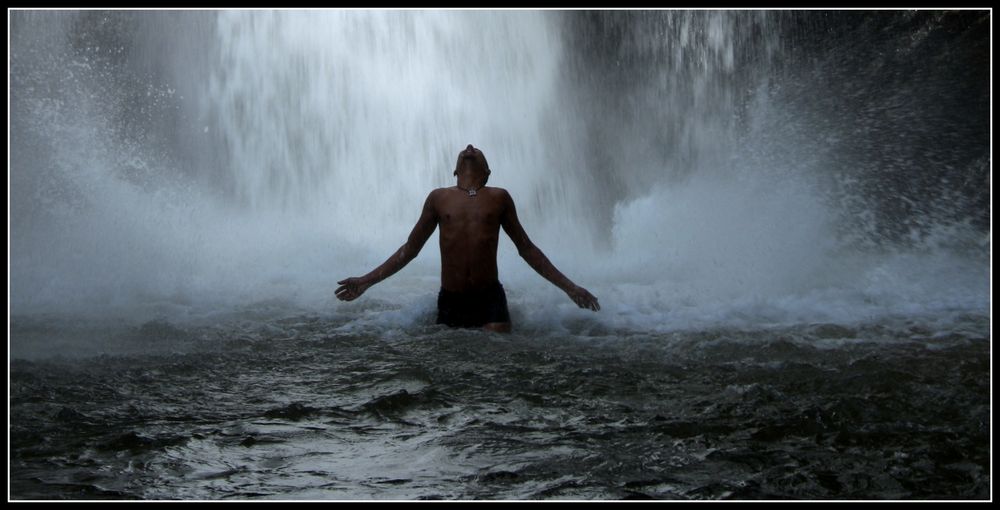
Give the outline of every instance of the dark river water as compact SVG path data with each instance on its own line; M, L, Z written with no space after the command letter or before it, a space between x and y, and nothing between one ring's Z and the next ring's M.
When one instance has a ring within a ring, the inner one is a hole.
M12 499L319 499L326 500L503 499L519 500L732 499L988 499L990 492L990 379L988 317L961 315L944 328L932 317L847 326L815 324L756 330L726 329L658 334L550 333L523 330L507 335L425 326L383 331L381 336L346 331L341 320L305 315L234 320L223 326L181 328L161 321L119 331L114 354L73 357L54 352L13 359L10 369L10 478ZM58 333L52 323L25 320L13 322L14 335L29 339Z
M991 10L191 10L22 10L9 13L9 495L13 500L419 500L701 500L988 500L991 480L992 16ZM581 310L522 261L506 234L500 233L496 262L515 326L510 336L433 326L441 266L437 232L413 262L351 304L334 299L338 280L371 272L405 242L431 189L454 186L455 156L470 143L483 150L491 169L488 185L507 189L527 234L561 272L600 299L600 313Z

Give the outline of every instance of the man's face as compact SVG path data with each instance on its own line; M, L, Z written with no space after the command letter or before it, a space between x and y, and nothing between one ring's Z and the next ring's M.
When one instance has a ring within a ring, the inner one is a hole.
M459 164L456 173L461 172L465 173L470 172L472 173L487 172L488 168L484 155L480 150L476 149L470 145L459 154Z
M480 160L474 156L463 155L461 169L464 172L480 172L485 170Z

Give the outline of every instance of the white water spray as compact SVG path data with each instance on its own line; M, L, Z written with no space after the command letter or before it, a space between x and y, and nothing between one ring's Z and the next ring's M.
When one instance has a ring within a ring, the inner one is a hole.
M736 18L727 13L664 13L620 39L621 63L588 64L560 13L461 11L236 11L205 14L210 31L152 14L130 16L176 43L157 54L167 72L147 89L170 105L142 118L120 106L135 84L114 88L107 60L86 61L79 40L90 28L36 14L15 16L12 50L18 72L29 62L45 68L12 78L12 188L27 197L12 204L11 307L14 313L81 312L177 318L264 303L342 315L358 327L413 326L427 322L437 290L438 256L435 236L406 270L369 291L359 304L342 305L331 296L338 279L370 271L404 241L429 190L451 184L455 155L470 142L483 149L494 171L489 184L509 189L530 236L567 275L599 296L604 308L598 315L580 310L521 261L505 237L501 240L500 269L516 320L529 328L656 330L819 321L853 322L878 315L988 310L988 269L980 250L970 256L943 249L860 254L845 246L835 230L841 213L825 192L834 162L791 136L813 128L771 90L782 85L768 67L779 45L767 14ZM146 128L164 123L156 112L174 112L175 143L122 133L124 124ZM41 38L49 54L30 53L28 43ZM135 33L120 36L123 46L144 39ZM40 26L35 40L24 34Z

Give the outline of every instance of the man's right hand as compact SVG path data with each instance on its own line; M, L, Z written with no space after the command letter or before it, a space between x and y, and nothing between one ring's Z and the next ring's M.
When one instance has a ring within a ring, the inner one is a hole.
M363 278L357 277L353 277L342 280L337 283L341 285L335 292L337 298L343 301L351 301L362 295L372 284L366 282Z

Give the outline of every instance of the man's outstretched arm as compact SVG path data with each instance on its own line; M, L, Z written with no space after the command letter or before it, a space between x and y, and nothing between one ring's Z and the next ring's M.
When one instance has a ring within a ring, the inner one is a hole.
M513 200L509 194L505 193L505 208L501 222L502 227L517 247L519 255L539 274L562 290L581 308L586 308L596 311L601 309L596 297L588 291L572 282L555 267L538 247L533 244L522 227L517 216Z
M434 191L426 199L421 215L406 241L395 253L379 266L364 276L348 278L337 282L341 285L335 292L337 298L346 301L354 300L361 295L370 287L396 273L416 257L436 227L438 222L436 211L432 199Z

